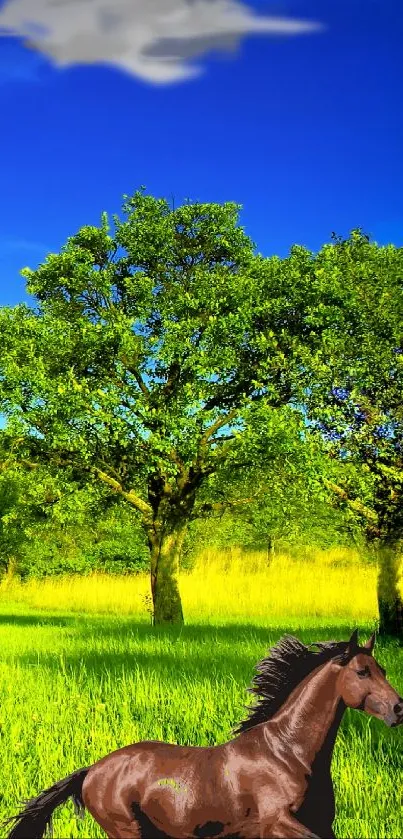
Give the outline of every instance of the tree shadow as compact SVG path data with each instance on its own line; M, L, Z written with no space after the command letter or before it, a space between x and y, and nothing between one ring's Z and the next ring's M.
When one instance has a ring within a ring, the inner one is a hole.
M63 660L63 669L74 677L84 670L88 676L100 679L113 676L117 679L123 672L138 671L146 678L157 677L169 679L169 684L176 688L188 680L204 680L206 676L225 681L227 677L250 685L258 662L269 654L269 650L286 634L294 634L307 646L314 640L348 640L354 627L348 626L329 626L320 633L317 627L307 627L289 632L282 626L265 627L247 624L234 624L225 626L185 625L181 627L163 626L154 627L138 623L129 619L103 622L100 618L64 618L54 615L44 618L32 616L20 616L2 615L0 622L24 626L58 626L69 629L69 642L72 629L77 645L72 649L39 652L35 649L14 654L13 659L23 666L45 668L50 674L61 671L61 656ZM107 644L112 641L113 651L92 646L94 636ZM127 649L116 650L116 641L127 639ZM157 639L158 643L153 649L153 644Z
M141 675L142 682L159 680L166 685L166 693L150 699L150 705L158 716L162 708L173 706L175 717L169 725L180 743L181 736L177 705L177 693L182 691L184 706L188 703L188 684L205 683L206 678L214 682L220 694L225 695L231 681L231 694L234 681L245 693L232 725L232 729L248 716L246 705L254 704L252 697L245 692L251 686L257 663L269 654L269 650L284 634L293 634L307 646L314 641L347 641L356 627L349 625L327 625L321 632L316 625L287 632L284 626L268 627L243 623L224 626L186 625L181 627L163 626L155 627L141 624L130 618L104 619L78 615L70 617L52 614L47 616L0 615L0 624L11 624L30 627L47 625L69 629L69 641L73 630L77 645L60 652L28 650L13 655L13 660L23 667L41 669L41 678L52 684L56 675L63 671L67 679L66 698L68 703L68 682L84 677L100 684L102 696L103 682L108 696L110 682L121 682L123 672L129 689L127 697L133 721L141 722L144 711L144 695L141 703L136 703L135 678L130 686L130 673ZM348 738L358 731L364 737L369 719L366 714L348 710L342 722L343 734ZM128 640L128 649L118 652L94 648L91 643L95 632L107 642L122 639L122 631ZM372 719L371 752L397 734L385 728L381 722ZM376 658L381 662L386 643L382 638ZM232 733L225 723L222 733L226 740L231 739ZM214 730L207 734L213 741L219 730L214 721ZM362 641L368 637L368 626L360 631ZM160 641L154 649L150 641ZM137 649L131 648L134 639ZM395 688L399 691L399 685L393 682Z
M0 613L0 625L28 626L56 626L65 627L73 625L77 622L75 616L53 613L40 615L36 614L30 615L8 614Z

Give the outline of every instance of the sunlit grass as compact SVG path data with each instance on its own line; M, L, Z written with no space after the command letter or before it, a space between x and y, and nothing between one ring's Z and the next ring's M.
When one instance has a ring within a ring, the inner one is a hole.
M306 644L314 640L345 639L357 625L365 639L377 621L376 568L353 551L337 549L325 552L305 551L299 560L277 555L269 566L264 552L244 555L239 551L203 553L192 573L181 573L180 586L186 621L184 628L152 627L147 609L148 576L113 577L98 575L21 583L9 576L0 583L0 774L1 780L0 821L17 810L21 799L29 798L69 773L130 742L151 739L206 746L229 740L232 727L245 716L244 705L252 699L246 693L255 665L284 632L292 631ZM402 809L403 731L387 728L380 722L356 711L347 711L336 745L333 769L337 799L336 835L344 838L403 835ZM54 837L100 837L105 836L89 815L77 823L71 804L56 810ZM375 653L397 690L403 691L403 649L379 642Z
M295 623L300 617L325 618L331 615L342 621L350 619L369 623L377 618L376 580L377 572L375 565L361 562L358 552L338 548L326 551L313 551L302 562L283 554L276 555L269 565L265 552L243 553L237 549L223 553L210 550L199 555L194 571L180 574L180 589L186 621L207 624L224 624L242 621L250 622L286 619ZM97 573L86 576L53 577L21 583L16 579L5 577L0 585L0 592L9 599L30 608L53 611L135 616L141 621L150 622L150 583L148 574L125 576L113 576Z

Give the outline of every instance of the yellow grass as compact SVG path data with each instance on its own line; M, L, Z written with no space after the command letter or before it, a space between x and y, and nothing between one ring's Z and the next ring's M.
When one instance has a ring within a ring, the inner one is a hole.
M180 575L180 589L186 621L205 624L250 623L258 620L275 624L286 618L297 623L308 618L322 618L331 616L363 623L377 619L376 565L363 562L355 550L337 548L325 551L309 551L303 558L293 559L285 553L275 556L269 567L265 552L245 553L238 549L222 552L207 550L200 554L194 570ZM146 622L150 620L150 584L148 575L110 576L99 572L86 576L74 576L31 580L23 584L12 577L5 577L0 585L0 592L22 606L36 609L136 616Z

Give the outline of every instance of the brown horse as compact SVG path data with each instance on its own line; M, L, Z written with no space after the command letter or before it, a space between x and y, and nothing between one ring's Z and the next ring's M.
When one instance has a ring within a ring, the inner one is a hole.
M346 707L362 710L393 727L403 723L403 700L386 680L384 670L372 656L375 633L364 647L358 647L358 633L356 629L349 641L311 644L320 650L311 650L291 636L286 636L271 651L271 655L260 663L250 691L261 697L257 705L248 708L249 716L236 730L234 739L215 747L186 747L155 741L137 743L117 750L86 769L79 770L30 801L21 813L7 820L6 824L16 822L7 839L41 839L50 823L53 810L71 796L79 811L86 807L110 839L259 839L278 837L308 839L331 839L335 808L330 766L336 735Z

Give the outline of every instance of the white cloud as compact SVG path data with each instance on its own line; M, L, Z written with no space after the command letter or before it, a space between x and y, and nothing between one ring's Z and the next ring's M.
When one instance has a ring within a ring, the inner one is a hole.
M276 16L257 16L246 3L239 0L8 0L0 9L0 35L16 35L24 38L26 45L48 57L60 67L82 64L106 63L153 83L167 83L188 79L200 74L203 68L188 63L189 59L202 55L213 49L235 49L242 37L250 34L283 35L299 35L319 30L323 27L317 23Z

